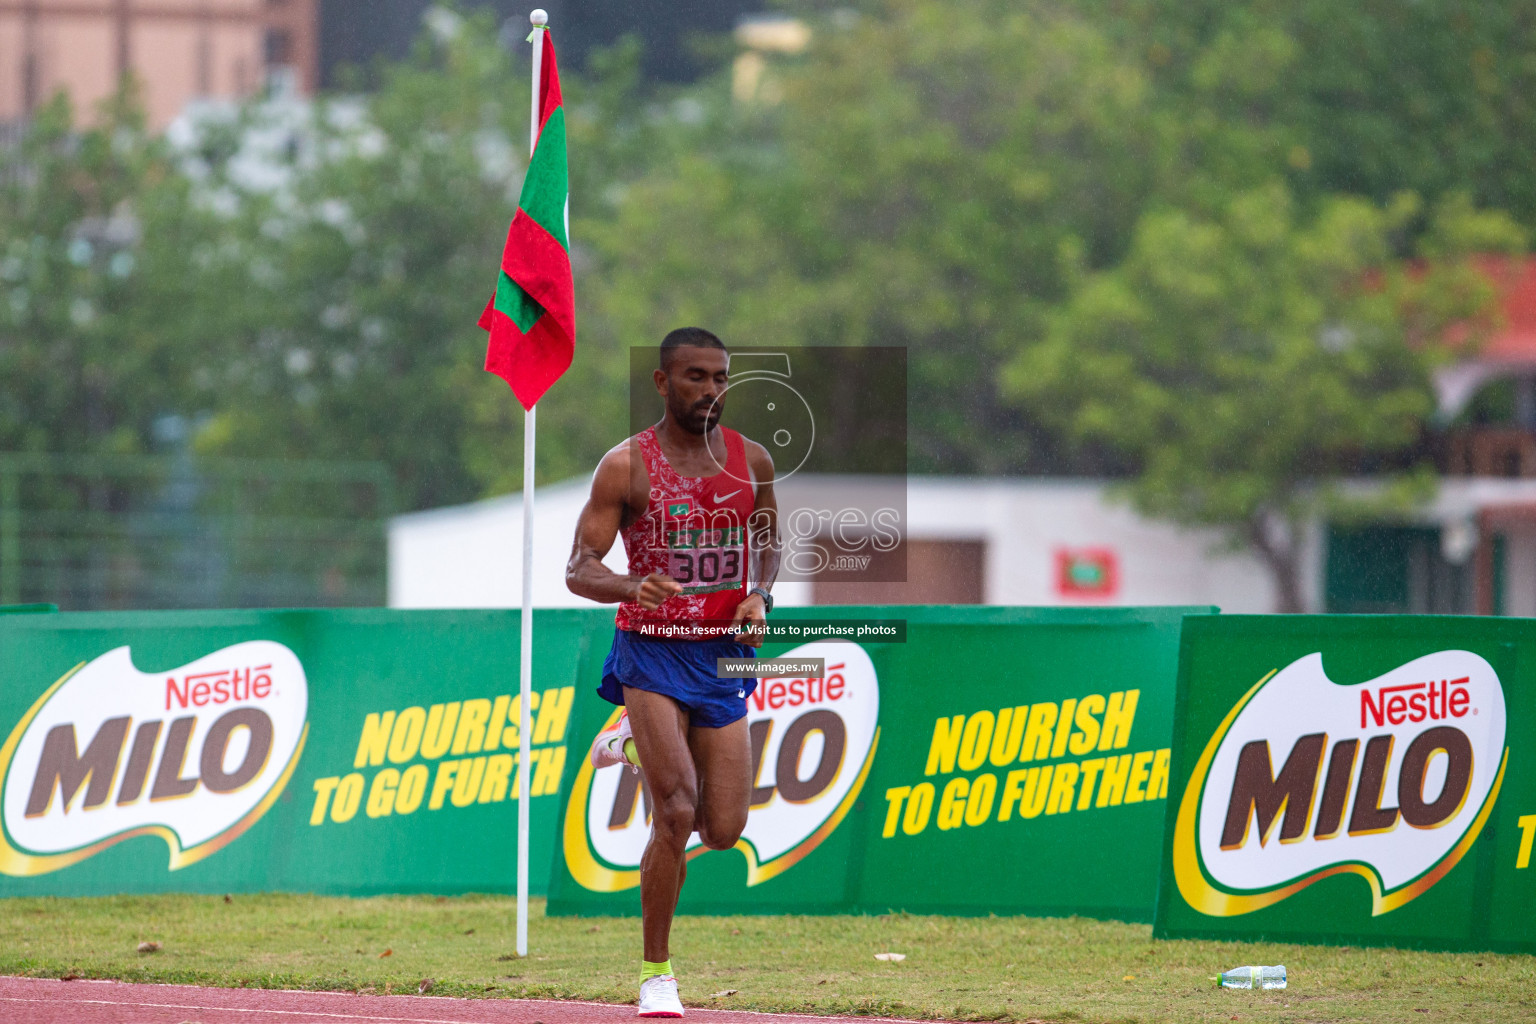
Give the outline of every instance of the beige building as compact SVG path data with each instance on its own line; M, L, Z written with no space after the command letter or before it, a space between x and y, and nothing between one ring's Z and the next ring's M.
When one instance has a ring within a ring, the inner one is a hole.
M261 89L275 74L303 94L313 92L318 79L319 0L0 0L0 123L22 120L61 89L69 93L80 116L88 117L100 101L111 94L123 73L132 72L139 80L152 129L161 131L190 100L204 98L241 98Z

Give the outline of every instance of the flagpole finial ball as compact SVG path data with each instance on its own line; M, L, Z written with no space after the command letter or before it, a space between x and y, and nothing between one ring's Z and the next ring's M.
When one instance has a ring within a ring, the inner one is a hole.
M547 25L548 19L548 15L546 11L542 9L535 9L530 14L530 21L534 26L539 27Z

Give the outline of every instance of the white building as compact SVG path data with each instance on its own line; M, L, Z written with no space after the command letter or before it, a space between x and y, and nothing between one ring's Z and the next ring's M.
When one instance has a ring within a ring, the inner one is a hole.
M916 477L908 481L905 540L907 583L837 583L783 580L774 589L779 605L842 603L975 603L1009 605L1217 604L1229 611L1263 612L1274 606L1269 575L1251 555L1219 551L1221 536L1209 531L1186 531L1138 516L1098 481ZM516 607L520 602L522 509L517 495L394 518L389 528L389 600L391 608ZM590 481L575 479L537 490L535 500L534 603L541 608L590 605L565 589L563 572ZM797 477L781 488L780 505L854 486L846 478ZM617 571L625 571L622 545L617 543L604 561Z
M1264 613L1276 607L1271 576L1248 551L1231 551L1215 531L1187 530L1136 515L1104 482L1075 480L915 477L906 486L906 583L829 583L824 580L781 581L774 589L779 605L949 603L1044 606L1215 605L1230 613ZM1536 617L1536 479L1472 477L1444 479L1436 499L1403 520L1357 528L1316 528L1303 553L1303 594L1309 611L1473 612ZM399 608L516 607L521 593L521 498L516 495L394 518L389 528L389 604ZM536 492L534 602L539 607L589 606L565 588L563 574L589 481L576 478ZM781 508L859 490L850 478L801 476L782 486ZM620 573L625 569L622 545L617 543L604 561Z

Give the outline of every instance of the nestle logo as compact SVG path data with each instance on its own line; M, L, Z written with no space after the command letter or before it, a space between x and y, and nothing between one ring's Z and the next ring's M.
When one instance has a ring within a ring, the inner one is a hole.
M1464 676L1456 679L1378 687L1375 692L1363 688L1360 693L1360 728L1368 728L1368 721L1378 727L1388 724L1399 725L1409 722L1418 723L1427 719L1436 721L1465 717L1471 698L1465 686L1470 678Z
M846 667L842 662L827 667L825 677L810 677L792 678L786 683L783 678L770 675L761 676L759 685L750 698L758 711L811 704L839 701L844 695L845 682L842 670Z
M223 849L265 814L297 765L307 733L308 685L303 665L292 650L273 640L238 642L179 666L143 673L134 664L129 646L120 646L70 670L53 684L12 731L0 754L0 873L33 876L69 867L125 839L156 834L168 845L170 870L193 864Z
M1447 649L1420 656L1358 684L1341 684L1328 676L1320 650L1301 657L1253 683L1206 742L1179 807L1171 854L1178 892L1195 911L1214 917L1233 917L1274 905L1322 879L1353 872L1366 882L1373 917L1392 912L1433 888L1469 852L1492 812L1508 762L1505 693L1494 667L1474 651Z
M273 665L267 664L251 668L203 672L186 675L179 687L174 677L166 678L165 709L171 711L174 700L180 707L215 705L236 701L258 700L267 698L271 692L272 682L270 672Z

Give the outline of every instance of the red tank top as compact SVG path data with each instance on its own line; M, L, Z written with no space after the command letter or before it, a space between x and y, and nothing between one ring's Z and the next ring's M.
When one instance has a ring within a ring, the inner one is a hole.
M749 588L747 526L756 498L741 434L721 426L727 453L724 471L705 477L684 477L675 472L661 450L653 426L633 439L644 461L649 481L649 502L644 513L621 532L631 575L665 573L683 585L683 591L649 612L632 600L620 604L615 618L618 628L653 636L683 639L710 639L729 632L729 621Z

